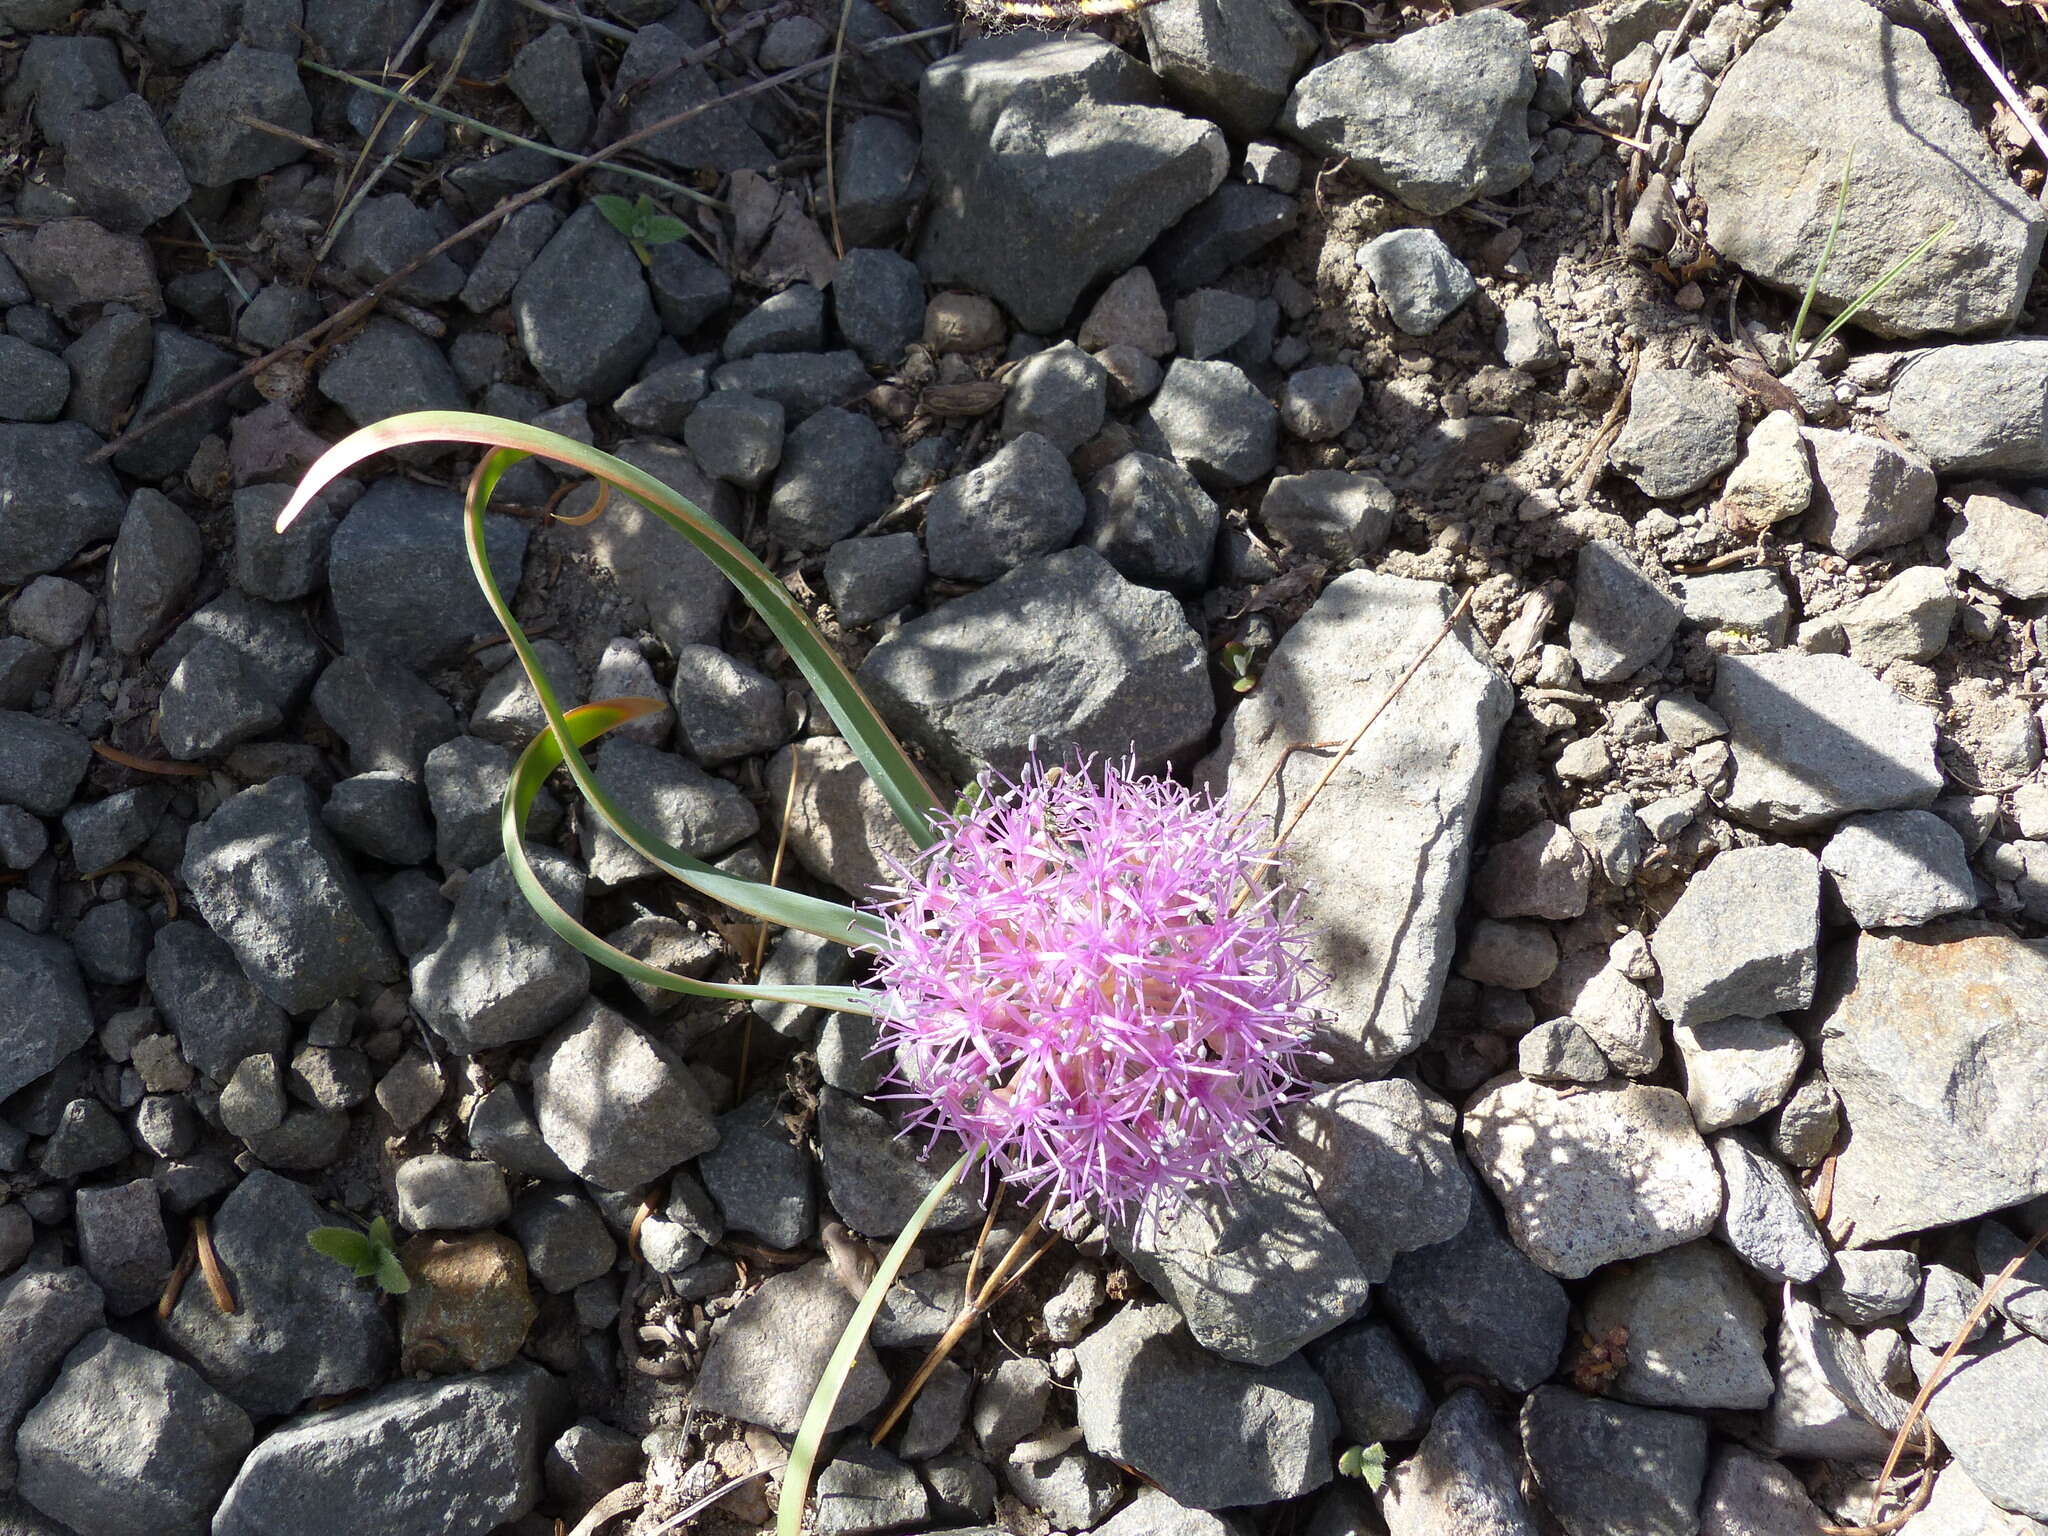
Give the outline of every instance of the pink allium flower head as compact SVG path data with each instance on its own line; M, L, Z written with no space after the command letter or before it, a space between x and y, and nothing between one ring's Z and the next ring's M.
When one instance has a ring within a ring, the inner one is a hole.
M1212 801L1168 780L1136 777L1127 765L1046 772L1033 763L1014 784L985 776L969 809L942 822L939 842L898 872L897 899L881 910L889 931L874 976L879 1050L894 1049L896 1096L910 1102L905 1132L952 1133L1026 1193L1118 1220L1156 1216L1189 1187L1223 1180L1236 1157L1260 1140L1276 1109L1306 1090L1296 1067L1316 1017L1309 1003L1325 981L1308 961L1293 902L1267 884L1272 850Z

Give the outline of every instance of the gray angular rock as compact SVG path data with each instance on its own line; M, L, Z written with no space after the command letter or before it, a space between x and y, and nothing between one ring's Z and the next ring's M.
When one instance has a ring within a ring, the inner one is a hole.
M853 405L873 384L858 355L850 350L819 353L764 354L721 365L711 376L715 391L737 390L779 403L791 423L799 422L822 408Z
M1569 1017L1540 1024L1522 1037L1517 1046L1517 1068L1523 1076L1544 1083L1592 1084L1606 1080L1615 1070L1589 1032Z
M335 260L366 286L375 286L396 278L390 291L400 298L431 306L452 299L465 287L466 275L447 252L427 257L445 233L426 211L401 192L366 198L356 209L335 247ZM397 274L417 263L421 265L400 279Z
M1139 15L1149 61L1173 93L1239 140L1254 138L1270 125L1285 101L1295 76L1316 50L1317 35L1285 0L1262 0L1259 4L1234 6L1215 0L1169 0Z
M1327 441L1351 427L1363 402L1364 388L1355 369L1345 365L1325 365L1301 369L1289 376L1279 402L1282 424L1290 434L1305 441Z
M472 267L458 298L471 313L482 314L498 307L511 295L514 285L560 227L564 216L550 204L541 201L518 209L504 219Z
M1028 357L1009 379L1002 420L1002 435L1012 440L1031 432L1051 443L1062 456L1071 454L1101 430L1107 405L1108 374L1102 365L1071 342L1064 342Z
M469 400L446 355L425 336L400 322L378 316L352 338L341 344L319 371L319 393L339 406L356 426L368 426L389 416L423 410L463 410ZM431 458L444 451L430 446L403 450L414 457Z
M1279 118L1280 129L1323 155L1346 156L1367 179L1418 212L1437 216L1480 196L1499 196L1526 181L1533 165L1525 118L1536 86L1526 25L1510 15L1480 12L1427 27L1394 41L1349 52L1311 71L1296 84Z
M595 119L588 88L583 78L582 47L567 27L557 22L518 50L505 81L550 142L564 149L580 150L588 137Z
M1769 1536L1815 1532L1828 1522L1807 1493L1804 1483L1787 1468L1738 1444L1720 1446L1701 1494L1699 1536Z
M699 1158L699 1172L729 1231L750 1233L771 1247L787 1250L801 1247L815 1231L817 1203L810 1160L804 1148L792 1138L772 1094L758 1094L718 1118L719 1144Z
M759 489L780 464L785 445L784 411L780 404L737 390L725 390L712 394L691 411L683 426L683 442L706 472L750 490Z
M1912 1339L1927 1349L1943 1350L1959 1335L1967 1346L1984 1337L1992 1320L1977 1313L1982 1289L1963 1275L1942 1264L1928 1264L1923 1268L1921 1289L1904 1322Z
M1442 1373L1476 1375L1516 1392L1525 1392L1554 1373L1565 1342L1569 1302L1559 1281L1530 1261L1506 1236L1499 1216L1485 1195L1475 1190L1465 1228L1450 1240L1397 1258L1380 1293L1387 1312L1428 1362Z
M287 1012L313 1011L372 983L396 979L400 966L368 894L319 818L313 793L303 780L284 776L240 792L190 833L181 874L200 913L228 942L251 979Z
M1148 450L1170 455L1206 484L1226 490L1244 487L1271 471L1277 454L1279 419L1277 410L1236 363L1218 360L1204 362L1176 357L1139 425L1140 441Z
M0 580L17 584L66 564L88 543L113 538L122 525L124 500L112 469L90 458L102 445L99 436L78 421L43 424L0 424Z
M818 1131L826 1196L845 1224L868 1237L889 1237L900 1231L959 1151L948 1136L926 1155L922 1138L902 1138L892 1120L866 1102L829 1087L821 1093ZM958 1186L941 1201L927 1223L928 1231L956 1231L971 1225L982 1215L978 1200Z
M12 922L0 921L0 1094L11 1094L48 1072L93 1036L93 1015L71 946L56 937L31 934Z
M2048 1047L2030 1021L2029 1002L2048 981L2048 956L1994 925L1957 922L1892 937L1865 933L1845 952L1816 1005L1823 1064L1851 1133L1839 1154L1829 1227L1837 1242L1862 1246L2011 1206L2048 1192L2048 1157L2027 1108L2048 1086Z
M1707 205L1707 239L1749 274L1791 293L1804 293L1814 278L1820 239L1834 239L1815 299L1817 309L1833 313L1853 301L1927 236L1947 226L1945 237L1859 311L1857 323L1884 337L2006 329L2017 316L2048 229L2048 220L1989 153L1966 108L1951 96L1935 54L1918 32L1859 0L1805 0L1797 12L1745 51L1723 78L1689 145L1685 173Z
M1373 1271L1359 1262L1321 1205L1307 1169L1290 1153L1266 1147L1248 1156L1226 1185L1190 1191L1178 1208L1141 1232L1113 1224L1113 1239L1135 1267L1181 1314L1196 1342L1224 1359L1271 1367L1347 1320L1366 1305Z
M736 785L708 774L686 759L628 739L605 743L594 766L599 780L624 813L690 857L708 858L720 855L755 832L760 822L752 804ZM607 826L597 825L588 834L588 877L598 886L615 886L658 873L655 867Z
M1643 369L1633 388L1626 425L1609 452L1610 462L1655 500L1674 500L1694 494L1737 461L1739 419L1736 401L1731 391L1712 378L1675 369Z
M932 205L917 259L934 285L960 283L987 292L1025 327L1044 333L1060 328L1080 294L1100 279L1128 268L1165 229L1219 186L1228 170L1228 152L1220 129L1161 106L1159 79L1130 56L1099 39L1080 35L1055 40L1020 34L982 40L926 70L921 88L924 163L932 183Z
M236 1313L222 1313L205 1286L187 1287L162 1327L166 1339L215 1387L255 1417L289 1413L307 1398L352 1391L383 1379L392 1358L392 1335L380 1305L380 1292L357 1285L350 1271L312 1250L305 1234L334 1220L299 1183L262 1169L245 1176L220 1207L209 1227L220 1266L239 1305Z
M1765 1443L1782 1454L1868 1460L1884 1456L1905 1415L1907 1405L1873 1375L1857 1336L1817 1312L1795 1293L1787 1299L1782 1316L1774 1371L1777 1387L1764 1428Z
M818 879L863 899L878 899L896 877L889 861L910 862L916 849L850 746L838 737L815 737L783 749L770 763L768 778L771 806L791 806L787 824L790 852ZM797 756L802 756L792 799L792 774Z
M1418 1450L1389 1471L1379 1507L1391 1536L1534 1536L1539 1528L1524 1498L1519 1458L1505 1425L1480 1392L1466 1386L1453 1393L1437 1411Z
M1299 474L1275 476L1268 485L1258 513L1268 532L1288 548L1311 558L1342 564L1361 559L1383 547L1391 530L1396 508L1395 496L1381 480L1367 473L1339 470L1312 470Z
M922 198L923 178L919 170L919 141L914 128L878 114L862 114L848 123L838 139L837 181L841 230L849 246L885 246L899 233L906 218Z
M378 480L350 509L333 535L328 556L328 579L345 650L353 655L390 660L418 670L458 660L477 636L496 633L496 621L470 573L463 545L461 499L456 494L393 476ZM502 516L486 518L485 544L494 576L507 594L518 588L530 531L529 520ZM417 594L427 589L440 595L434 603L419 603Z
M1726 1190L1725 1205L1717 1230L1723 1241L1754 1269L1774 1280L1804 1283L1815 1279L1828 1267L1829 1253L1803 1194L1782 1166L1762 1154L1742 1132L1732 1131L1715 1137L1711 1146Z
M1145 765L1180 757L1206 736L1214 712L1201 645L1176 602L1164 593L1130 584L1092 549L1070 549L1026 563L984 588L905 625L876 645L857 672L889 723L933 756L943 770L964 781L985 765L1012 775L1024 765L1033 737L1056 740L1080 754L1119 757L1131 752Z
M1698 1410L1765 1408L1774 1385L1765 1352L1766 1313L1740 1263L1712 1242L1696 1242L1608 1271L1596 1280L1585 1304L1585 1329L1594 1340L1608 1339L1618 1328L1627 1342L1625 1362L1606 1390L1626 1401L1649 1406Z
M550 1294L562 1294L609 1272L617 1259L617 1245L597 1209L571 1188L530 1188L513 1207L507 1224L520 1243L530 1272Z
M1349 1244L1367 1280L1383 1282L1399 1254L1447 1241L1462 1231L1470 1217L1470 1185L1451 1138L1457 1116L1448 1104L1403 1079L1338 1084L1290 1107L1283 1116L1282 1143L1305 1168L1314 1199Z
M1431 1417L1431 1397L1393 1329L1381 1322L1363 1322L1343 1328L1309 1345L1306 1353L1330 1390L1344 1437L1361 1445L1415 1439L1428 1427Z
M1025 431L969 473L948 480L927 503L924 536L930 571L944 578L990 582L1025 563L1063 548L1082 528L1087 505L1059 447L1035 431Z
M12 335L0 336L0 396L0 421L51 422L62 414L71 389L71 374L60 356Z
M1129 1306L1084 1340L1076 1351L1080 1373L1076 1404L1087 1449L1133 1467L1174 1500L1194 1508L1212 1509L1300 1496L1329 1481L1329 1450L1336 1431L1336 1411L1322 1382L1299 1356L1259 1368L1220 1360L1197 1346L1172 1308L1154 1303Z
M1521 1419L1524 1447L1539 1488L1568 1536L1692 1536L1697 1529L1696 1510L1707 1472L1708 1439L1706 1422L1693 1416L1608 1402L1559 1387L1539 1388L1524 1405Z
M1944 780L1934 754L1936 720L1932 710L1900 696L1853 661L1839 655L1780 653L1719 658L1712 704L1729 723L1736 776L1723 804L1728 813L1740 821L1772 831L1807 830L1853 812L1925 807L1939 794Z
M1585 911L1591 887L1592 863L1579 841L1556 822L1542 821L1512 840L1492 847L1474 879L1474 894L1488 914L1495 918L1538 917L1556 920L1574 919Z
M217 1083L225 1083L239 1061L252 1054L284 1052L289 1043L290 1023L283 1011L250 980L227 945L199 923L179 920L159 929L146 966L147 983L155 1004L175 1032L183 1059Z
M1959 517L1948 535L1947 546L1951 562L1997 591L2026 602L2048 596L2048 575L2044 575L2043 561L2048 558L2048 518L2013 498L1988 488L1965 498Z
M16 1439L22 1496L84 1536L110 1536L143 1528L170 1536L206 1536L212 1511L255 1441L249 1415L213 1389L190 1367L114 1333L99 1329L70 1351L55 1385L27 1416Z
M78 1189L74 1202L74 1218L82 1264L102 1290L109 1314L122 1317L141 1310L158 1299L170 1274L172 1261L156 1187L149 1179L137 1179L127 1183Z
M915 532L903 532L839 541L825 555L825 581L828 595L840 624L855 627L870 624L902 609L922 595L929 567Z
M1899 810L1850 818L1838 828L1822 851L1821 863L1859 928L1912 927L1974 908L1978 900L1962 837L1940 817L1926 810Z
M434 851L434 835L420 785L398 773L385 771L355 775L337 784L322 809L322 822L342 841L364 855L396 866L424 864Z
M122 655L136 655L182 606L198 576L203 556L203 540L191 518L158 492L142 488L133 495L120 519L110 558L105 593L109 638Z
M462 1230L495 1225L510 1213L510 1200L502 1171L494 1162L465 1160L438 1153L425 1153L404 1159L395 1170L395 1185L400 1223L413 1231Z
M1738 1015L1754 1017L1806 1008L1817 986L1820 912L1820 864L1805 850L1783 845L1728 849L1696 875L1653 934L1651 948L1664 983L1657 1007L1672 1023L1693 1025Z
M788 433L767 512L767 529L778 541L800 551L819 551L867 526L887 510L893 498L892 483L899 458L869 417L830 405L807 416Z
M0 1399L0 1492L15 1488L17 1480L16 1432L33 1405L44 1395L65 1356L80 1339L105 1325L101 1293L82 1268L41 1266L22 1269L0 1283Z
M503 857L475 871L462 887L442 938L414 959L410 968L413 1008L454 1049L467 1053L541 1036L561 1020L588 994L589 962L549 930L524 897ZM583 875L572 863L549 850L528 850L540 885L574 918L583 911Z
M1749 1123L1778 1107L1790 1095L1805 1053L1801 1038L1774 1017L1734 1015L1709 1022L1674 1026L1672 1034L1683 1063L1686 1100L1703 1135Z
M549 1036L534 1059L532 1073L535 1120L546 1143L574 1173L605 1190L630 1190L717 1145L717 1133L705 1094L694 1075L664 1046L603 1004L591 1000Z
M164 130L191 184L203 188L219 187L278 168L300 158L305 151L290 141L247 126L241 119L252 116L302 135L313 132L312 107L292 56L238 43L224 55L200 67L184 80Z
M1594 540L1579 549L1574 574L1574 608L1569 630L1569 646L1585 680L1597 684L1619 682L1656 659L1676 634L1683 617L1678 604L1646 575L1628 550L1609 540Z
M691 1398L694 1407L786 1434L795 1433L830 1355L853 1312L856 1302L822 1261L771 1276L723 1319L711 1340ZM863 1341L827 1426L840 1430L881 1407L891 1388L869 1342Z
M1919 537L1931 526L1938 502L1937 483L1932 466L1918 455L1880 438L1862 433L1807 427L1802 433L1812 458L1815 488L1806 526L1811 537L1847 558Z
M1603 1264L1671 1248L1705 1235L1722 1211L1722 1180L1679 1095L1667 1089L1610 1081L1570 1095L1511 1075L1492 1082L1466 1107L1463 1127L1468 1155L1499 1200L1517 1246L1552 1273L1581 1279Z
M1333 1017L1314 1043L1334 1056L1332 1076L1376 1070L1414 1049L1428 1032L1450 963L1483 784L1510 704L1509 690L1464 631L1457 631L1437 648L1300 823L1291 846L1298 878L1315 893L1304 909L1311 926L1310 957L1333 977L1323 1003ZM1270 816L1275 806L1293 806L1321 770L1296 754L1271 786L1263 783L1275 759L1295 740L1345 737L1421 651L1451 611L1447 588L1356 571L1331 582L1266 662L1260 687L1231 713L1215 753L1197 767L1196 779L1228 803L1241 805L1262 785L1251 815ZM1394 787L1425 782L1431 793L1421 798Z
M1942 475L2004 471L2026 476L2048 472L2048 339L2023 339L1936 347L1911 357L1894 378L1885 420Z
M434 748L458 734L453 710L445 699L407 667L386 659L343 655L326 667L313 689L312 702L321 717L346 744L352 768L358 773L392 772L415 782L423 781L425 763Z
M776 749L791 734L781 685L714 646L692 644L676 651L671 695L680 745L699 763L712 767Z
M1400 228L1379 235L1359 249L1357 260L1388 309L1397 328L1408 335L1421 336L1436 332L1477 290L1477 282L1435 231L1424 228Z
M1861 1250L1843 1249L1833 1254L1829 1267L1819 1278L1817 1285L1821 1303L1829 1315L1852 1326L1862 1327L1902 1313L1912 1304L1920 1289L1921 1265L1917 1256L1904 1250L1886 1249Z
M522 346L545 386L560 399L608 400L625 387L652 346L657 319L640 264L625 239L591 203L576 210L553 236L514 286L511 303ZM645 107L644 99L634 100L635 115ZM651 143L641 147L654 154Z
M2013 1331L1997 1341L1956 1356L1926 1406L1927 1421L1955 1455L1957 1463L1992 1505L2037 1521L2048 1521L2048 1468L2038 1451L2048 1436L2048 1342ZM1938 1357L1937 1351L1923 1346L1912 1351L1913 1371L1925 1385Z
M1953 1463L1940 1474L1931 1497L1916 1516L1912 1536L2039 1536L2048 1526L1991 1504L1960 1463Z
M267 1536L321 1522L393 1536L486 1536L530 1510L542 1494L540 1466L560 1390L546 1372L522 1363L485 1374L394 1384L335 1408L303 1416L269 1435L245 1462L216 1514L212 1536Z
M893 251L862 247L846 251L831 284L834 320L846 343L871 367L891 368L901 361L906 346L917 339L923 326L925 299L923 275L914 263ZM842 196L841 211L844 225L844 201Z
M816 1492L816 1521L820 1536L866 1536L870 1533L901 1530L921 1524L927 1517L929 1499L915 1471L892 1455L857 1439L843 1446L819 1474Z
M502 796L517 757L509 748L471 736L456 736L427 752L423 778L435 834L435 855L445 870L478 869L502 854ZM543 789L528 828L535 836L546 836L547 824L556 820L551 794Z
M1100 471L1087 485L1080 542L1097 551L1129 580L1189 595L1199 592L1209 578L1222 512L1187 471L1172 460L1145 453L1129 453Z
M633 133L692 109L707 108L693 117L640 140L640 148L650 157L680 169L726 171L770 168L775 158L738 105L715 104L722 89L701 64L689 61L686 35L647 16L621 60L613 88L631 91L631 105L625 123Z

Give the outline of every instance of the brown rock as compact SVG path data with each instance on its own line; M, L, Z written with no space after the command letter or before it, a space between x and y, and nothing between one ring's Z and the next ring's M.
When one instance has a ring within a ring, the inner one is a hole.
M412 1284L401 1306L401 1369L442 1374L491 1370L510 1362L518 1353L537 1314L522 1251L513 1239L491 1231L449 1236L422 1234L406 1242L399 1255Z

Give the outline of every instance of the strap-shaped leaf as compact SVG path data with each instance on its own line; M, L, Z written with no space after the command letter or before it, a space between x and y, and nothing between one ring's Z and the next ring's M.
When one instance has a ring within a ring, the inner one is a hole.
M885 1255L847 1323L819 1381L799 1427L782 1480L778 1506L777 1536L800 1536L811 1474L834 1408L884 1300L933 1212L964 1175L976 1153L964 1153L934 1184Z
M774 576L738 539L661 481L611 455L544 429L468 412L417 412L394 417L357 431L327 451L308 471L277 521L282 529L331 481L363 459L386 450L415 443L455 441L543 456L598 477L634 499L701 550L755 609L811 685L896 816L918 847L935 840L930 814L937 806L932 792L849 673ZM565 754L572 775L586 796L588 772L571 743ZM535 684L544 680L529 666Z
M523 895L549 928L578 951L623 976L667 991L728 1000L767 1001L864 1014L872 1011L866 995L855 987L754 985L704 982L655 968L607 943L582 925L559 904L540 881L527 854L523 833L537 791L561 760L561 750L553 731L536 736L518 758L501 808L501 828L508 865ZM562 720L563 733L581 745L626 722L660 707L659 700L617 699L592 703L569 712Z
M674 847L628 813L592 774L572 739L567 760L571 774L600 817L632 848L664 872L724 905L774 923L811 932L850 947L872 946L883 932L876 919L839 904L731 875ZM504 471L526 455L509 449L489 453L473 473L465 504L465 542L477 580L516 653L558 740L563 717L560 703L526 635L497 584L486 553L482 512Z

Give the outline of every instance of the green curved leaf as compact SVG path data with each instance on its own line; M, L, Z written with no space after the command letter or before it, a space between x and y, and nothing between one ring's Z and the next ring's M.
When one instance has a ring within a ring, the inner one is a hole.
M501 808L501 826L508 865L523 895L550 929L581 953L623 976L664 990L725 1000L768 1001L864 1014L872 1011L867 997L855 987L753 985L704 982L662 971L612 946L583 926L554 899L533 870L523 839L525 823L539 789L561 759L560 747L552 731L533 738L516 763ZM658 701L641 699L604 700L570 711L562 720L564 734L581 744L660 706Z
M628 845L666 873L706 895L738 910L780 925L802 929L851 947L871 946L881 937L883 929L876 919L845 906L731 875L674 847L629 815L596 779L571 740L570 773L595 810ZM560 704L531 644L498 587L485 551L482 511L504 470L525 454L501 448L486 456L473 474L465 504L465 539L472 567L488 601L507 634L551 725L550 738L556 740L563 717Z
M394 417L355 432L323 454L307 472L277 521L282 530L328 483L361 460L388 449L416 443L452 441L543 456L601 478L635 500L702 551L759 614L818 695L901 824L920 848L935 840L930 814L938 805L930 789L844 666L769 570L739 540L660 480L606 453L544 429L468 412L417 412ZM570 743L564 757L581 793L590 796L592 781L580 753ZM529 657L521 657L558 733L560 713L548 703L553 694ZM478 575L489 582L486 563Z
M341 1227L319 1227L307 1233L307 1241L313 1249L328 1258L362 1272L364 1263L375 1264L375 1250L370 1238L353 1228Z
M845 1327L814 1392L791 1448L790 1459L783 1474L777 1514L776 1536L801 1536L802 1520L812 1472L834 1408L884 1300L934 1210L962 1177L976 1154L964 1153L936 1182L892 1244Z
M378 1284L387 1294L398 1295L407 1293L411 1288L410 1279L397 1256L389 1247L379 1249L376 1256L374 1274Z

